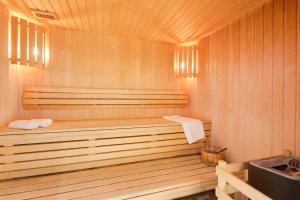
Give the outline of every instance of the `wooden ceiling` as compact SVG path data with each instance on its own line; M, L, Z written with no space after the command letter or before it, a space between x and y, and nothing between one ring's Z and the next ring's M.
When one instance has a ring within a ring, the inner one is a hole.
M178 43L190 41L200 38L232 21L250 10L263 4L267 0L0 0L5 4L14 9L30 17L32 15L29 8L51 11L57 13L59 19L55 21L48 21L49 24L72 29L85 31L101 35L109 35L134 38L146 40L170 43Z

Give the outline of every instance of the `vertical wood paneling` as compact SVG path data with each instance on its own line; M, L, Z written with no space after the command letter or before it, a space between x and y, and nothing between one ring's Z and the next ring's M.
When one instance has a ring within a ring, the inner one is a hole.
M173 45L146 41L122 38L103 36L72 30L51 27L49 32L50 36L51 58L50 64L46 68L43 73L43 80L42 85L73 87L108 88L139 89L178 89L182 88L180 79L176 78L173 69ZM166 109L117 109L111 110L107 109L95 110L71 110L33 111L22 111L20 117L28 118L31 117L50 117L54 119L80 119L109 118L144 117L160 116L170 114L186 114L188 109L174 109L168 108Z
M263 65L263 79L262 77L263 84L263 88L262 105L263 109L262 118L263 116L262 123L263 128L262 137L262 156L268 156L272 154L272 144L273 122L273 83L272 79L273 75L273 0L264 5L264 20L263 24L264 28L263 33L264 34L263 39L264 60Z
M232 90L231 96L232 95L231 99L232 107L232 117L230 118L231 122L229 129L230 136L229 142L231 143L232 147L232 151L238 151L238 145L240 130L240 75L240 30L240 20L238 20L230 25L229 26L228 49L228 66L231 67L232 71L230 73L233 75L231 76L232 80L231 89L229 90ZM238 157L237 156L232 154L229 158L230 160L234 160Z
M253 119L252 123L254 124L253 128L253 132L260 136L258 137L252 133L250 133L253 137L252 136L253 141L254 141L252 145L257 146L254 157L258 157L262 155L262 145L263 137L262 130L263 112L262 106L263 100L263 63L264 59L263 36L264 27L263 12L263 7L259 7L261 8L256 9L254 14L255 16L255 38L254 42L255 46L255 63L253 67L254 68L253 89ZM253 155L250 153L250 157Z
M262 5L265 0L229 0L231 1L217 0L211 1L207 0L203 1L199 0L106 0L19 0L5 0L6 3L20 12L31 17L36 21L31 12L30 8L42 10L47 10L57 14L58 19L49 21L46 23L64 28L83 31L101 35L110 35L118 37L125 36L131 38L155 41L176 43L194 40L198 38L198 36L202 37L234 20L248 11Z
M285 14L284 18L285 20L284 25L285 23L284 46L284 149L288 149L292 151L293 154L295 154L295 150L296 128L296 111L295 113L296 107L296 81L297 73L296 69L297 59L297 30L297 4L296 0L285 0Z
M20 64L22 65L26 65L27 61L27 21L23 19L20 19Z
M192 95L191 114L197 116L203 116L203 112L212 111L204 115L211 116L212 124L212 142L222 147L228 147L227 158L231 160L245 160L280 154L285 149L289 150L295 155L300 156L300 54L300 11L299 0L275 0L268 2L263 6L252 11L239 19L207 37L209 41L208 62L203 66L209 66L213 72L207 77L210 91L202 89L199 85L191 88L191 93L197 93L197 95ZM224 49L224 45L220 39L220 33L227 31L228 53ZM198 97L210 95L210 104ZM193 107L198 107L209 107L202 111ZM227 54L227 60L221 58ZM235 29L233 24L237 24Z
M283 94L284 96L284 62L283 58L284 44L284 0L274 0L274 29L273 64L273 119L273 123L272 152L273 154L277 154L283 151L283 124L284 118L283 120L284 99Z
M18 48L18 17L12 16L11 19L11 63L13 64L17 64L18 62L17 50Z
M37 41L36 45L38 53L37 58L37 66L41 67L43 66L42 62L43 56L43 31L42 27L38 26L37 25L36 37L37 37L36 41Z
M8 15L8 11L5 7L0 4L0 126L6 125L11 120L20 118L21 102L21 90L25 84L41 84L42 74L41 76L42 70L38 70L29 67L17 65L13 65L9 64L8 51Z
M29 23L29 65L31 66L35 66L35 57L34 53L35 43L35 24L31 23Z
M246 141L250 141L255 142L256 140L255 136L252 133L253 128L257 125L255 123L254 125L255 116L254 111L255 107L254 102L254 73L256 68L255 65L255 20L254 11L248 13L246 18L247 28L246 43L247 47L246 56L246 79L247 83L246 88L246 99L245 103L246 109L245 117L246 123L246 127L244 131L244 133L246 136ZM245 158L248 159L252 156L250 155L253 154L257 155L257 148L253 150L253 147L251 143L246 143L245 146Z
M239 48L240 54L240 89L239 87L240 93L240 121L239 123L240 131L237 138L238 140L238 149L245 149L245 145L243 141L246 141L247 135L245 134L246 126L246 107L245 103L247 98L248 98L246 91L247 87L247 78L246 80L247 74L247 69L246 67L247 63L246 59L247 45L246 43L247 29L246 17L242 17L240 21L241 25L240 26L240 50ZM241 155L237 155L240 157L238 158L243 158L246 156L244 150Z
M300 155L300 0L297 0L297 85L296 89L297 93L296 106L296 155Z

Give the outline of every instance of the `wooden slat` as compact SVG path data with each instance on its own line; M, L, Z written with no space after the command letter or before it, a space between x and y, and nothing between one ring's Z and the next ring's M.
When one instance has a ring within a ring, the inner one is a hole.
M23 19L20 19L20 64L22 65L26 65L27 63L27 44L28 40L27 35L27 21Z
M25 92L33 92L50 93L54 93L58 92L61 93L85 93L92 94L96 93L103 94L149 94L157 94L166 95L177 94L186 95L186 91L176 90L156 90L152 89L146 90L133 90L121 89L123 90L117 89L106 89L86 88L77 88L57 87L48 87L30 86L26 86L24 89Z
M216 185L217 180L212 180L214 181L209 181L197 184L195 184L187 186L180 187L173 189L169 189L158 192L156 192L149 194L138 196L136 196L129 199L140 200L147 200L158 199L163 200L176 199L182 197L186 197L195 194L214 189Z
M37 152L54 150L67 149L71 149L87 147L92 146L108 145L125 144L129 144L135 142L145 142L165 140L169 140L174 139L172 140L181 139L185 139L185 137L183 133L177 133L173 134L157 135L150 136L132 137L124 138L120 138L122 139L116 138L110 139L110 138L103 140L78 141L68 142L62 142L51 144L41 144L25 145L9 147L1 147L0 150L0 154L13 154L20 153Z
M144 161L157 159L177 157L182 156L199 154L200 153L200 149L196 149L194 150L190 150L178 151L162 153L146 155L138 156L134 156L114 159L89 162L79 163L67 165L54 166L45 168L39 168L31 169L16 171L9 171L4 173L0 173L0 180L10 179L15 178L35 176L43 174L49 174L65 172L80 170L93 168L97 167L101 167L115 165L131 163Z
M29 65L31 66L35 66L35 57L34 53L35 45L35 34L36 36L35 32L36 28L35 30L36 25L32 23L29 23Z
M188 99L187 95L175 94L165 94L167 95L159 94L120 94L114 93L116 94L103 93L105 94L97 93L93 94L87 93L65 93L59 92L61 93L55 93L51 92L51 93L30 92L24 92L23 94L23 98L26 99L170 99L168 100L177 99Z
M206 139L190 145L185 138L182 127L177 123L162 119L152 118L146 118L144 119L104 120L68 122L62 122L47 129L33 130L24 131L20 130L12 130L2 131L0 135L0 152L0 179L3 179L70 171L111 165L120 164L172 157L197 154L206 143ZM204 123L206 131L210 129L207 122Z
M81 183L107 179L112 178L125 176L129 176L137 174L142 174L146 172L153 171L159 171L177 168L188 167L186 166L198 168L206 166L206 164L202 163L199 157L193 156L185 156L183 157L162 159L158 160L141 162L137 163L108 167L99 168L88 170L61 174L23 179L6 181L2 182L2 188L0 188L0 192L4 195L30 191L35 190L45 189L52 188L53 184L60 186L66 186Z
M44 57L43 52L43 36L44 30L41 26L37 26L36 30L37 30L36 34L37 40L37 45L36 45L38 53L37 58L37 66L39 67L43 67L43 55Z
M50 127L41 129L27 130L10 129L6 127L4 128L0 128L0 134L1 138L6 137L9 135L18 135L35 134L35 137L45 137L43 136L38 136L42 133L48 133L46 134L55 133L66 132L66 134L73 131L76 132L88 131L99 130L107 131L108 130L113 131L117 131L114 129L120 129L124 132L129 129L134 127L135 133L142 129L135 129L138 128L152 128L149 130L155 130L157 131L162 129L160 128L164 128L167 132L171 130L174 131L174 130L168 128L174 128L179 131L178 127L182 129L181 125L179 123L163 119L164 118L133 118L131 119L114 119L92 120L85 120L55 121ZM205 130L211 130L211 123L204 120L203 123Z
M91 105L89 104L96 105L125 105L129 104L138 105L143 104L141 105L149 104L153 105L158 104L158 105L173 104L187 104L189 100L113 100L115 99L109 100L86 100L76 99L78 100L69 99L63 100L65 99L24 99L22 104L28 105L26 104L43 105Z
M132 150L141 149L146 148L144 149L157 148L167 146L183 145L187 143L186 139L180 139L178 140L162 141L154 142L156 141L145 142L139 143L139 141L134 141L134 143L118 145L108 146L92 147L95 145L90 142L89 146L83 146L86 148L80 148L80 146L74 150L68 149L67 145L61 150L54 151L48 152L39 152L16 155L8 155L0 156L1 162L8 163L26 161L31 161L35 160L48 159L64 157L79 156L81 155L94 154L125 151Z
M100 89L68 88L46 87L47 88L39 87L25 87L23 98L23 104L25 109L99 109L104 108L108 109L129 108L138 108L135 106L140 106L145 108L176 107L187 105L189 101L185 92L181 91L157 90L120 90Z
M186 104L175 104L177 105L172 104L170 105L166 104L164 105L23 105L23 108L27 110L90 110L109 109L143 109L158 108L156 109L163 108L182 108L186 107Z
M95 194L94 195L90 195L83 198L79 198L82 200L87 199L85 200L108 199L116 199L131 198L137 196L144 195L148 193L159 192L162 190L169 189L167 188L172 188L172 184L176 187L184 186L195 183L196 182L200 183L203 182L211 181L215 179L215 172L211 172L213 173L205 173L193 176L188 176L191 174L186 172L186 176L178 178L173 177L174 179L172 180L168 180L160 181L156 183L151 183L151 182L147 184L126 189L122 189L115 191L101 194L101 192L94 192ZM170 175L170 179L171 179L172 175ZM163 177L165 178L163 179L169 179L167 178Z
M114 177L112 176L106 176L107 173L115 172L115 176L127 174L128 171L133 171L134 168L137 173L147 171L150 167L154 170L166 169L176 165L177 167L197 163L201 163L200 156L198 155L194 155L190 156L184 156L172 158L161 159L141 162L127 164L125 165L112 166L74 172L60 174L56 174L49 176L43 176L25 179L17 179L6 181L0 182L0 187L1 191L6 192L10 191L19 190L16 186L20 186L21 192L23 187L39 187L39 185L43 185L52 182L60 182L62 181L67 184L70 182L73 183L77 183L77 180L83 180L81 179L87 180L85 179L92 180L97 179L96 174L106 177ZM45 187L46 189L49 185Z
M12 16L11 19L11 64L18 64L18 33L18 29L19 21L18 23L19 18L14 16Z
M113 176L109 178L104 178L98 177L98 179L91 181L75 183L68 185L61 185L57 183L52 183L52 187L51 188L39 189L38 193L31 189L34 191L23 192L20 194L15 194L7 195L6 198L15 199L22 199L33 198L37 197L44 196L56 195L57 193L75 193L74 191L78 191L79 194L91 188L99 187L101 191L106 185L110 185L114 184L131 182L135 181L151 179L162 176L162 177L167 176L171 174L175 176L178 174L182 174L186 173L190 171L198 170L203 173L212 170L212 168L208 169L207 165L202 164L195 164L197 165L192 165L172 168L168 169L163 169L158 171L150 169L152 171L146 171L142 173L134 173L129 171L127 175L117 176L119 172L108 173ZM59 192L57 190L57 186L59 186ZM65 198L63 194L63 196L59 198ZM0 198L1 200L1 195Z
M89 162L93 161L111 159L126 157L143 155L159 153L176 151L187 150L199 149L200 152L200 147L203 147L203 144L193 144L191 145L178 145L174 146L164 147L145 149L132 150L116 152L101 154L97 154L77 156L72 157L58 158L46 160L37 160L28 162L12 163L8 163L2 166L0 170L0 172L10 171L15 170L19 170L44 167L58 165L65 165L75 163Z
M80 198L95 199L93 198L102 199L124 199L137 197L141 198L150 195L156 197L159 193L164 194L171 194L176 191L185 191L185 194L194 191L205 191L213 188L216 184L216 177L214 173L214 168L202 163L197 157L186 156L177 158L165 159L140 163L123 165L110 168L105 168L72 173L55 175L18 180L6 181L5 189L0 189L1 193L0 199L18 199L18 200L31 198L46 199L63 199ZM18 183L22 185L21 187L12 187Z
M294 156L296 152L296 142L295 144L296 136L296 95L297 81L296 83L297 75L297 70L296 66L297 62L297 45L295 41L297 41L297 0L286 0L284 7L285 18L284 41L284 101L284 111L283 118L284 122L283 127L284 135L283 148L291 151Z

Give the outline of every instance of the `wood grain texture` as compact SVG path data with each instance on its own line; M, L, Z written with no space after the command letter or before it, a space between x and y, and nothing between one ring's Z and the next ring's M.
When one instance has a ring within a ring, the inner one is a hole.
M161 91L165 90L176 91L185 89L180 79L177 78L173 72L173 45L138 40L113 37L105 37L83 32L52 27L49 29L50 41L50 52L51 58L45 70L41 70L42 74L42 83L32 85L67 87L92 88L114 89L145 90L149 89ZM187 115L187 109L179 108L150 108L146 106L143 108L117 109L111 110L110 108L94 110L85 109L81 111L68 109L59 111L46 110L42 112L38 111L21 111L19 117L24 118L49 117L57 120L72 119L94 119L115 118L138 117L153 117L171 114L183 114Z
M273 0L243 16L238 20L213 33L198 44L205 45L209 55L203 57L202 71L210 70L207 76L191 87L191 103L190 114L196 116L207 116L212 118L212 142L223 147L228 147L227 158L231 160L246 160L279 154L284 149L288 149L295 155L299 156L299 109L299 24L297 17L299 18L299 1L289 0ZM208 82L207 89L202 88L204 82ZM203 99L204 95L211 100ZM227 36L221 37L227 31ZM209 40L209 44L204 43ZM221 41L225 40L225 44ZM198 108L206 108L201 110Z
M190 41L202 37L232 21L248 11L261 5L265 0L212 0L206 0L202 1L194 0L154 0L150 1L146 0L116 0L112 1L102 0L24 0L21 1L15 0L10 1L6 0L0 0L13 9L24 14L31 18L30 8L54 12L58 15L58 20L45 22L52 25L70 29L93 33L99 35L111 35L121 37L131 38L171 43L176 43ZM33 19L36 21L44 22L43 20Z
M141 119L129 119L103 120L54 122L53 126L44 129L28 130L16 130L7 128L1 130L0 139L0 179L7 179L57 173L115 165L150 160L174 157L188 155L195 155L200 153L201 149L207 141L206 138L190 145L184 137L182 126L178 123L158 118L145 118ZM204 126L208 138L210 134L210 125L208 121Z
M93 199L165 199L176 198L189 195L200 192L209 190L214 188L216 184L215 168L202 163L199 156L195 155L193 156L186 156L175 158L171 158L135 163L129 163L124 165L107 167L70 173L60 174L30 178L26 179L12 180L1 182L0 190L1 194L0 200L5 199L17 200L32 198L45 199Z
M187 107L189 102L187 94L183 91L163 90L123 90L93 89L83 88L45 87L47 88L39 87L25 87L22 100L23 108L40 109L40 108L47 109L63 110L67 108L70 109L76 109L80 108L84 110L89 109L113 108L118 109L122 107L125 108L129 107L142 108L148 107L149 108L161 108L165 107L169 108L182 106L183 107Z
M40 84L41 78L42 80L41 71L33 68L16 65L10 65L8 57L8 24L9 14L7 8L0 4L0 66L0 112L0 125L3 126L7 124L11 120L20 118L19 114L21 110L21 95L22 89L24 84Z

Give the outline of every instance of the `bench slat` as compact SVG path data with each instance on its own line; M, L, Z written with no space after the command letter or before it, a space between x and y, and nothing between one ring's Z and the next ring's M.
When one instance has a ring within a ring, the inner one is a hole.
M97 178L99 175L104 176L109 173L117 174L114 176L120 176L125 174L129 171L135 172L137 173L142 172L149 167L154 170L169 168L173 166L181 166L188 165L193 162L201 163L200 155L193 155L189 156L184 156L164 159L160 159L148 161L141 162L131 163L124 165L111 166L79 171L60 174L56 174L31 178L19 179L15 179L7 181L0 181L0 191L7 189L10 191L20 188L24 186L40 185L50 183L48 186L52 184L51 182L61 181L65 182L72 181L88 177Z
M181 156L194 155L200 153L201 149L205 144L208 138L191 145L188 144L185 138L182 127L177 123L166 120L153 118L148 119L114 120L108 120L61 122L57 125L55 121L51 128L24 131L18 130L3 129L0 135L0 167L0 180L6 179L57 173L114 165L166 158ZM206 136L209 137L210 133L210 124L205 122Z
M206 165L198 158L190 159L184 161L173 161L172 158L151 162L146 162L138 164L129 164L116 167L115 166L113 170L109 168L102 168L77 172L76 173L72 172L72 173L48 176L42 178L31 178L26 181L18 180L20 181L15 181L15 184L11 183L13 181L6 182L5 188L0 188L0 194L4 195L25 192L35 190L45 189L52 188L53 185L58 186L66 186L75 184L88 182L106 179L127 176L132 175L139 174L151 171L160 171L174 168L178 168L186 166L198 166L202 167ZM170 160L170 162L164 162ZM9 182L10 184L8 187Z
M26 180L19 180L11 181L13 185L23 181L23 186L19 188L13 188L11 187L1 190L5 195L0 197L0 199L26 199L30 198L47 199L71 199L75 198L90 199L107 199L111 198L122 199L154 193L160 191L185 187L197 184L203 186L198 191L204 190L212 186L216 181L216 177L214 173L214 168L200 163L199 156L187 156L179 158L172 158L133 164L129 164L115 167L115 169L109 168L105 168L87 171L80 176L76 173L83 173L81 172L73 172L69 174L51 175L46 177L29 178L26 185ZM31 181L31 186L27 184ZM10 180L5 182L9 184ZM51 182L52 175L54 177ZM44 183L40 183L44 180Z

